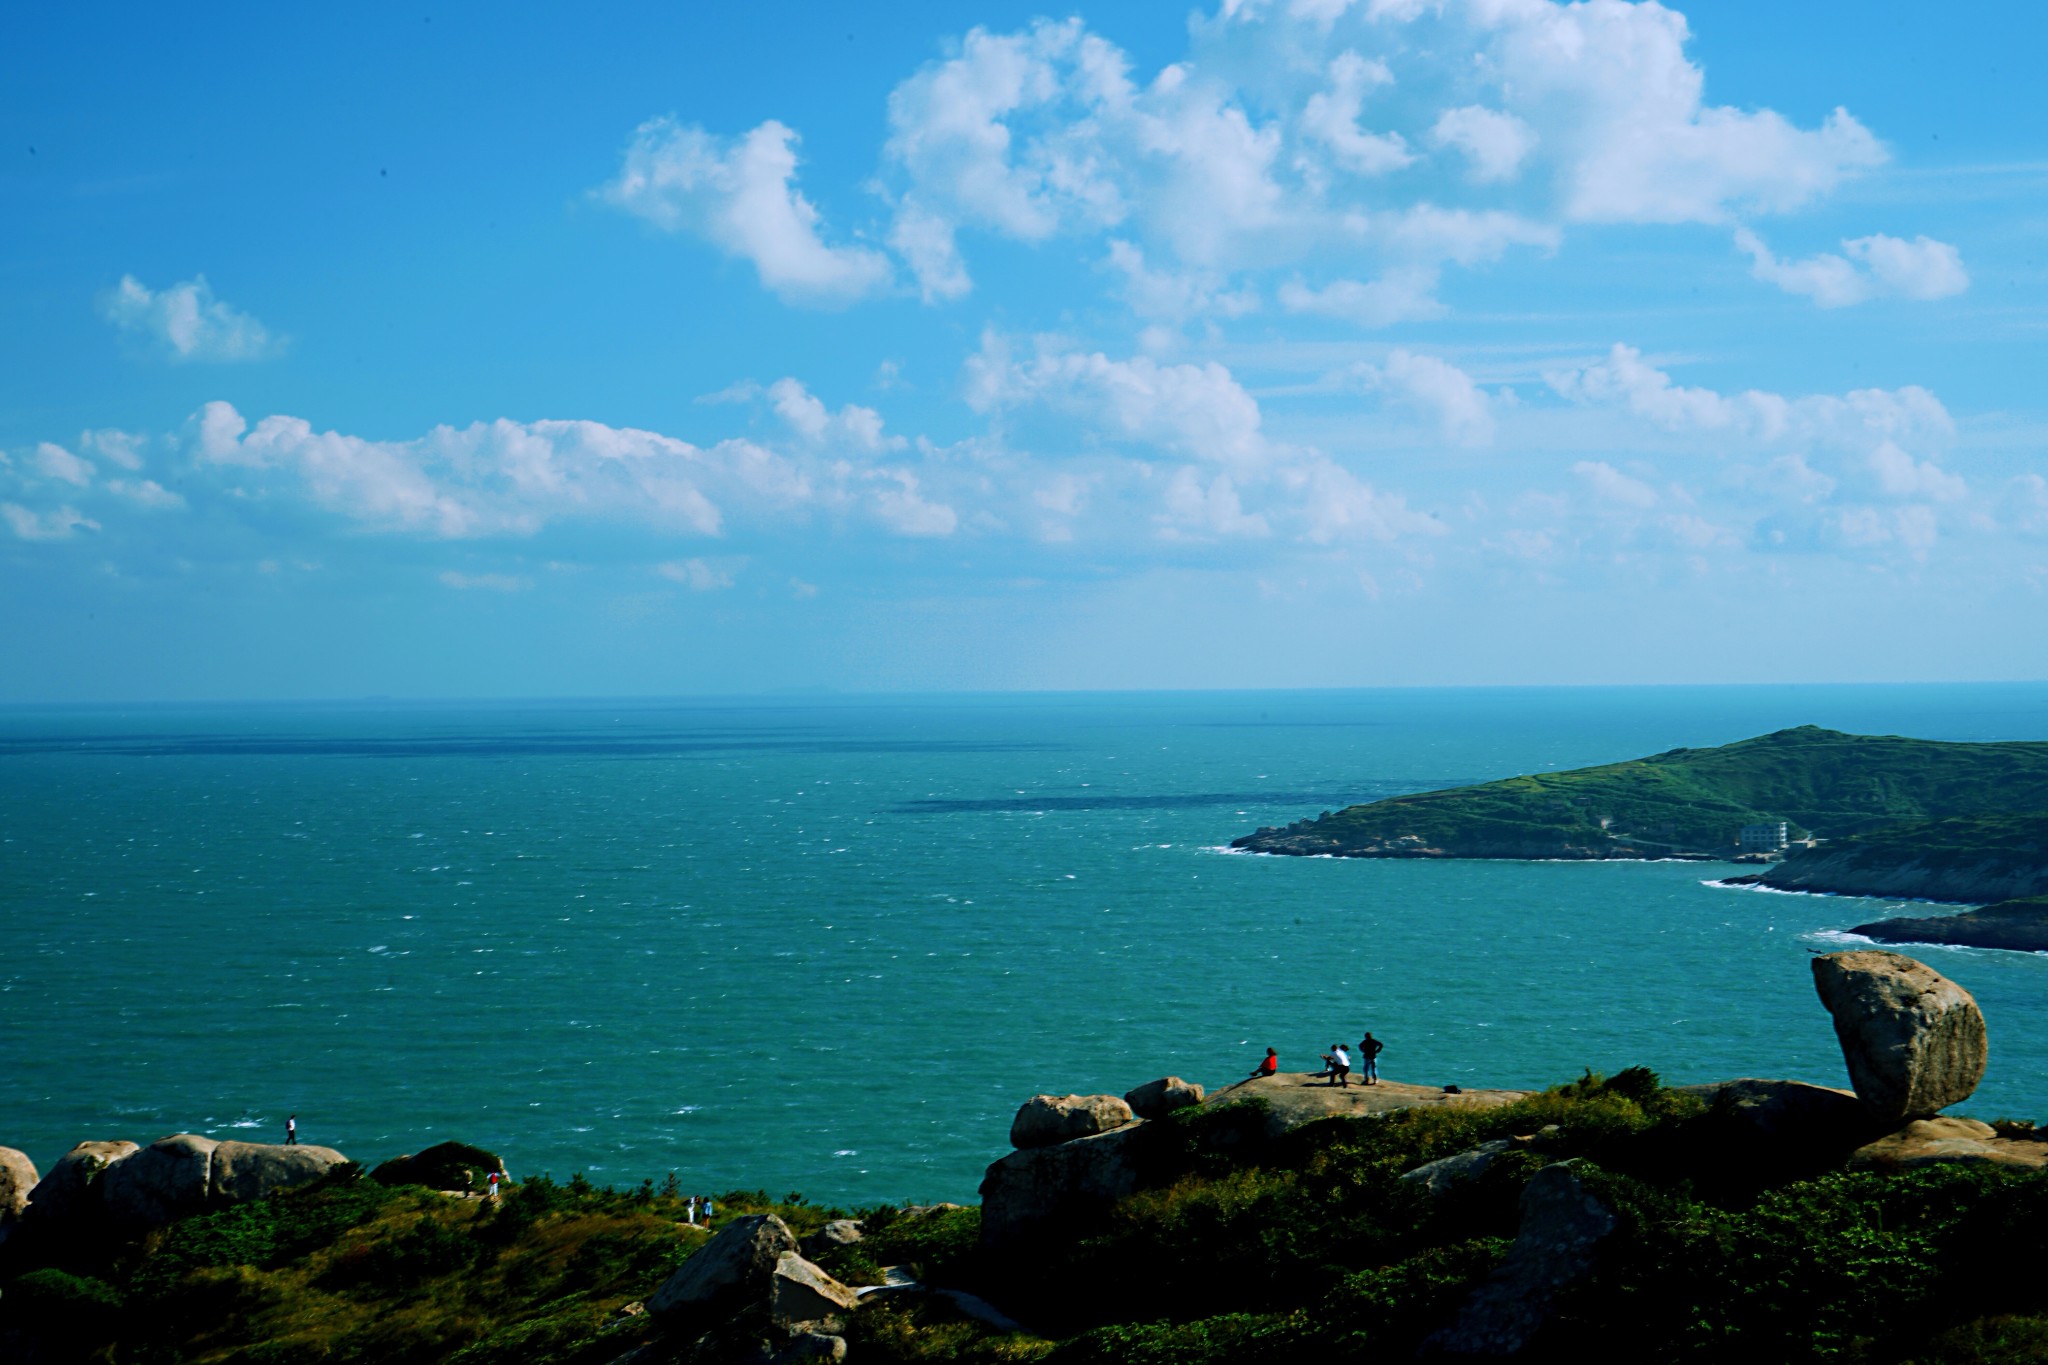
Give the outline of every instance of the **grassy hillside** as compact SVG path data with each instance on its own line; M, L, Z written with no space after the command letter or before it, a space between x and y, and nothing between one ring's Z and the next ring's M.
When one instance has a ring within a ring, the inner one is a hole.
M1529 775L1463 788L1381 800L1235 840L1234 846L1268 852L1360 856L1564 857L1725 856L1733 852L1740 825L1771 820L1789 821L1794 835L1837 839L1878 830L1898 822L2008 816L2048 809L2048 743L1950 743L1889 736L1860 736L1806 726L1714 748L1679 749L1637 760L1565 772Z

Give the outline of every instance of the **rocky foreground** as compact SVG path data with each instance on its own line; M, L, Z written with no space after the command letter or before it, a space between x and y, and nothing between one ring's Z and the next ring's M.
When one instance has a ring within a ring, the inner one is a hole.
M495 1156L452 1144L364 1171L327 1149L259 1147L178 1134L151 1144L84 1142L40 1180L21 1153L0 1154L0 1359L20 1365L70 1361L568 1363L572 1365L785 1365L798 1361L1268 1362L1326 1360L1613 1358L1712 1360L2048 1359L2048 1290L2023 1252L2048 1222L2048 1139L2027 1122L1984 1122L1946 1112L1972 1095L1989 1058L1986 1022L1967 990L1909 957L1868 950L1815 958L1812 972L1854 1088L1755 1077L1668 1089L1640 1067L1539 1092L1351 1085L1290 1073L1209 1090L1169 1076L1115 1095L1037 1095L1024 1102L973 1206L825 1210L734 1191L715 1229L690 1226L674 1194L524 1181L495 1202L476 1193Z

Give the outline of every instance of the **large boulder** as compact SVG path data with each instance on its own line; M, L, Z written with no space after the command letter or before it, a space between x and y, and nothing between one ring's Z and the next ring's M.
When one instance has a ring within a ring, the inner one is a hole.
M1059 1096L1040 1094L1028 1099L1014 1118L1010 1134L1012 1146L1021 1150L1044 1147L1106 1132L1134 1121L1132 1107L1122 1099L1109 1095L1073 1095Z
M1505 1138L1482 1143L1468 1150L1427 1163L1402 1174L1399 1178L1402 1182L1419 1186L1429 1196L1438 1197L1477 1182L1516 1144Z
M1551 1318L1560 1293L1592 1272L1601 1245L1619 1224L1615 1210L1585 1185L1573 1161L1543 1167L1524 1188L1518 1234L1502 1264L1468 1297L1455 1321L1425 1342L1425 1352L1449 1356L1501 1358L1521 1355Z
M99 1214L99 1184L109 1168L140 1150L137 1144L124 1140L81 1142L60 1158L31 1191L23 1219L36 1224L60 1222L78 1224Z
M680 1266L646 1302L649 1312L659 1317L706 1323L731 1316L739 1309L767 1301L771 1282L783 1254L797 1252L798 1242L785 1223L774 1215L762 1214L733 1219Z
M109 1167L99 1182L102 1210L115 1226L127 1229L159 1227L206 1210L211 1194L212 1155L219 1144L215 1140L194 1134L176 1134L159 1140Z
M1898 1170L1930 1165L1951 1164L1990 1165L2036 1171L2048 1164L2048 1137L2003 1138L1989 1125L1964 1118L1946 1116L1912 1121L1896 1131L1853 1152L1848 1162L1852 1169Z
M440 1191L479 1191L485 1189L492 1171L504 1177L508 1174L502 1158L486 1149L449 1140L416 1153L393 1158L378 1165L371 1173L371 1178L384 1185L417 1185Z
M863 1240L863 1225L859 1220L835 1219L827 1222L817 1231L802 1239L801 1250L805 1257L817 1257L839 1248L856 1244Z
M1206 1090L1199 1084L1185 1081L1178 1077L1169 1076L1145 1083L1125 1093L1124 1101L1138 1118L1157 1119L1181 1109L1200 1105L1206 1097Z
M39 1176L32 1162L25 1153L12 1148L0 1147L0 1227L4 1227L19 1220L27 1204L30 1193L38 1182Z
M211 1167L211 1197L218 1203L244 1203L314 1182L348 1160L336 1149L306 1144L256 1144L225 1140L213 1148Z
M790 1332L809 1331L827 1335L836 1333L843 1324L844 1316L859 1307L858 1294L794 1251L780 1255L770 1276L769 1308L772 1322L778 1327Z
M1016 1150L990 1165L981 1184L983 1243L993 1248L1005 1246L1045 1223L1088 1216L1137 1191L1140 1177L1132 1152L1133 1141L1148 1131L1142 1123L1133 1125L1049 1146Z
M1969 1097L1983 1075L1987 1057L1986 1027L1978 1005L1967 991L1915 959L1881 949L1826 954L1812 960L1816 987L1833 1020L1855 1091L1873 1117L1883 1123L1930 1116Z

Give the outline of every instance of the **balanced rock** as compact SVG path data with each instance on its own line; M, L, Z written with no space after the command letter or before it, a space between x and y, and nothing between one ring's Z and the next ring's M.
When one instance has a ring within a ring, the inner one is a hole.
M1992 1165L2035 1171L2048 1164L2048 1141L2041 1138L2003 1138L1990 1125L1964 1118L1944 1116L1910 1122L1897 1131L1855 1151L1848 1161L1852 1169L1898 1170L1940 1164Z
M212 1149L210 1184L212 1200L221 1203L249 1203L272 1194L312 1183L336 1167L346 1163L348 1158L333 1148L304 1144L256 1144L223 1140Z
M12 1148L0 1147L0 1228L19 1220L28 1202L29 1195L38 1182L39 1177L33 1164L26 1154Z
M855 1292L794 1251L779 1256L771 1275L769 1301L771 1319L777 1326L790 1331L813 1329L828 1335L842 1323L843 1315L859 1308L859 1298Z
M140 1150L137 1144L123 1140L81 1142L63 1156L32 1189L24 1216L28 1220L39 1223L51 1220L80 1221L98 1212L99 1181L109 1168Z
M160 1227L205 1210L212 1192L211 1169L216 1140L193 1134L176 1134L161 1139L110 1166L99 1181L102 1210L115 1225L129 1229Z
M1930 1116L1969 1097L1984 1073L1987 1055L1986 1027L1978 1005L1967 991L1920 962L1890 951L1864 950L1823 955L1812 960L1817 991L1832 1017L1855 1091L1873 1117L1884 1123Z
M1585 1185L1573 1161L1543 1167L1528 1183L1521 1198L1519 1231L1504 1261L1467 1299L1454 1323L1425 1342L1425 1354L1472 1357L1514 1357L1524 1352L1551 1318L1560 1293L1590 1273L1601 1245L1619 1224L1615 1211Z
M378 1165L371 1173L371 1178L386 1186L417 1185L436 1190L483 1190L494 1171L502 1177L508 1174L502 1158L486 1149L455 1141L448 1141L430 1147L418 1153L393 1158Z
M1031 1097L1019 1110L1013 1121L1010 1136L1013 1147L1024 1149L1043 1147L1091 1136L1118 1128L1135 1120L1132 1107L1122 1099L1109 1095L1077 1095L1057 1096L1042 1094Z
M798 1251L796 1238L778 1216L763 1214L735 1218L686 1260L646 1302L648 1310L657 1317L680 1316L703 1320L728 1317L739 1308L765 1300L782 1255Z
M1172 1076L1145 1083L1125 1093L1124 1100L1136 1117L1147 1119L1162 1118L1180 1109L1200 1105L1207 1095L1203 1086Z

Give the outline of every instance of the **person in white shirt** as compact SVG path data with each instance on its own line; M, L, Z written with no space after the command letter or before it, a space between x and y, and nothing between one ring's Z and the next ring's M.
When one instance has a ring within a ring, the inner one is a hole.
M1341 1043L1333 1046L1331 1068L1334 1078L1333 1083L1348 1089L1348 1079L1351 1068L1350 1054Z

